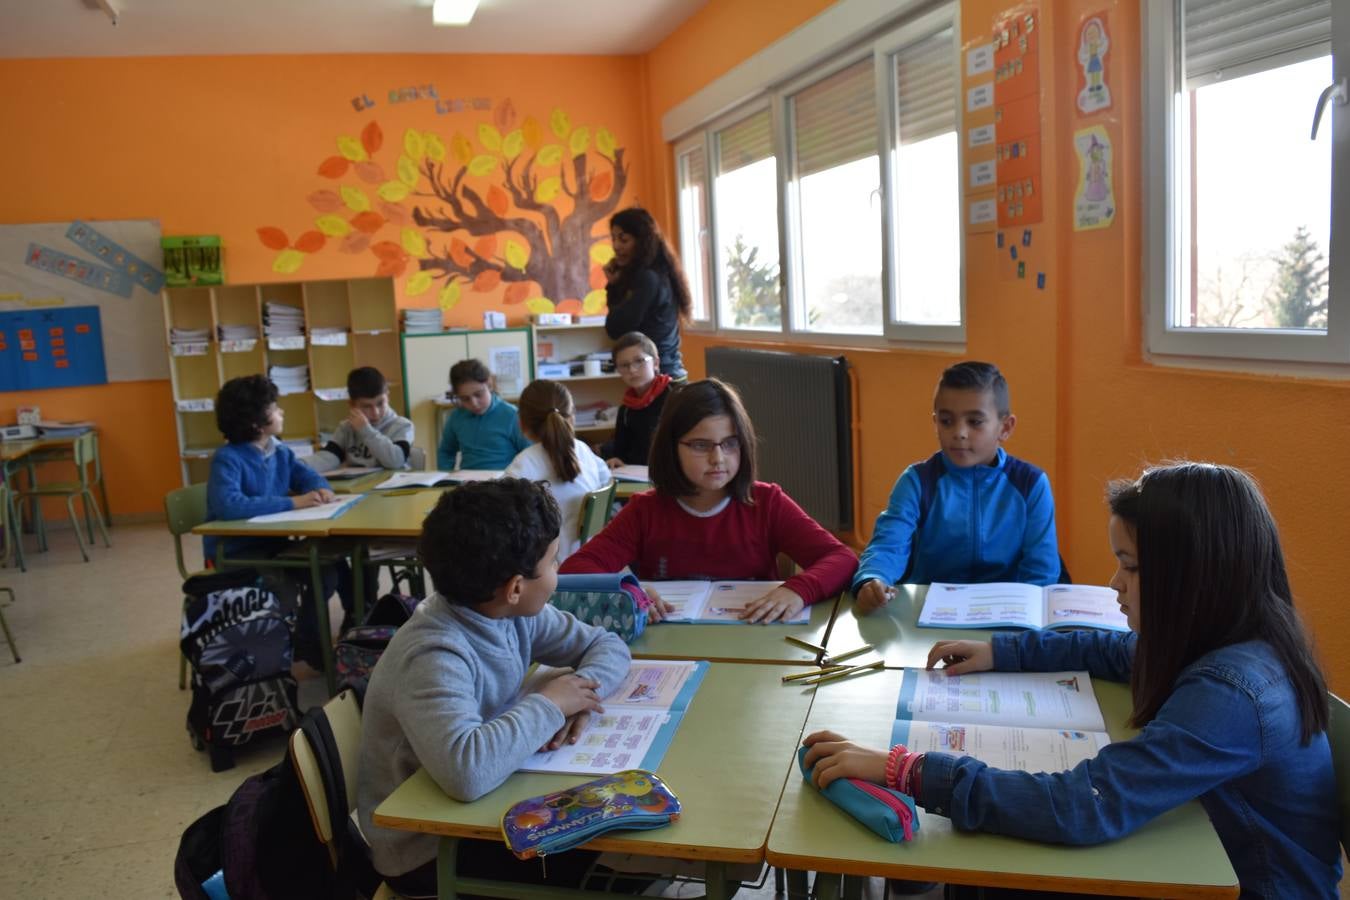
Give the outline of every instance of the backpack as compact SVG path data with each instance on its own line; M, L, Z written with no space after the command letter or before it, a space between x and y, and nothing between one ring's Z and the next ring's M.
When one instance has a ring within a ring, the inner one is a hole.
M334 649L334 654L339 690L351 688L363 700L373 669L398 628L408 621L420 601L417 597L392 593L380 597L370 609L361 625L350 628L342 634Z
M234 766L233 750L261 735L290 732L297 722L296 683L290 672L292 654L291 633L295 612L294 596L284 601L274 588L284 590L284 583L264 581L255 570L247 568L194 576L182 586L187 598L181 628L181 647L192 668L192 697L186 724L195 748L208 750L213 771L223 771Z
M225 805L212 809L184 831L175 859L174 878L179 895L187 900L207 900L210 896L202 884L221 871L230 900L347 900L356 896L372 897L381 880L369 860L369 849L349 814L343 771L332 732L322 708L314 708L301 719L299 726L305 739L309 741L323 776L332 834L339 836L337 868L314 829L305 795L289 754L268 770L245 779Z

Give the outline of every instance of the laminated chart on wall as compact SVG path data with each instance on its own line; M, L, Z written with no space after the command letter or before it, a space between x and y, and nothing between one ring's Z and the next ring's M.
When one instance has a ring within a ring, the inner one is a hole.
M965 170L962 174L964 221L967 233L993 232L997 215L995 196L996 181L994 107L994 45L983 36L962 46L964 113L962 119L965 145L964 152Z
M107 382L100 311L96 306L81 307L56 307L6 312L0 312L0 392L102 384Z
M1022 7L996 17L992 29L994 48L994 96L997 222L1000 228L1036 223L1042 220L1041 134L1038 12L1033 8Z

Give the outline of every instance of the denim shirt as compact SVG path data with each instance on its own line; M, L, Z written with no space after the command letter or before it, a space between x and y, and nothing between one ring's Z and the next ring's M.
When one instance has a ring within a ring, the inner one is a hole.
M957 829L989 831L1053 843L1092 845L1124 836L1166 811L1198 797L1206 810L1238 876L1243 898L1336 898L1341 872L1336 784L1327 736L1321 732L1300 746L1300 720L1292 687L1274 649L1263 641L1250 641L1213 650L1184 669L1155 718L1133 739L1112 744L1068 772L1033 774L994 769L972 758L929 752L923 764L921 804L930 812L949 816ZM1136 640L1132 633L1033 633L993 636L994 669L1004 671L1088 670L1095 678L1128 681Z

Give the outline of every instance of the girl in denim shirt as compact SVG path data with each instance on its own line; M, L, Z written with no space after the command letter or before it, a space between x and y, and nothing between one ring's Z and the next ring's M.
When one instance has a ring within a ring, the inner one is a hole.
M992 641L938 641L929 654L929 668L943 661L948 672L1088 670L1094 677L1131 682L1136 738L1112 744L1070 771L1040 774L995 769L970 757L940 753L912 754L901 744L888 751L858 747L834 732L818 731L804 739L821 788L840 776L864 778L911 794L929 812L949 816L958 829L989 831L1054 843L1095 844L1121 837L1168 810L1197 798L1205 807L1240 880L1242 898L1335 898L1341 873L1336 785L1326 731L1329 717L1325 683L1296 614L1276 526L1254 480L1236 468L1187 463L1149 469L1136 481L1111 486L1109 539L1119 567L1111 581L1132 634L1098 632L995 634Z

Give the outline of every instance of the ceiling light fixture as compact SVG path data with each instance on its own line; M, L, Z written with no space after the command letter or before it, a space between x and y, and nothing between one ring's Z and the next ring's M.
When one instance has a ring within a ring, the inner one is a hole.
M433 7L433 24L437 26L465 26L469 24L478 6L479 0L435 0Z

